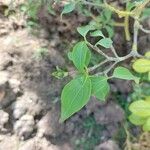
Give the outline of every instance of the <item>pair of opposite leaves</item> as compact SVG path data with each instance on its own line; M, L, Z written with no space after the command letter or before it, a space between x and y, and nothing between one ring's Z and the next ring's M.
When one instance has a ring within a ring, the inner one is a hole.
M87 46L85 42L79 42L74 46L73 51L68 54L69 58L73 63L78 70L79 73L76 78L70 81L64 88L61 95L61 121L65 121L67 119L82 108L82 107L86 105L89 100L91 95L96 97L96 98L104 101L109 92L110 88L108 82L106 81L110 78L103 76L90 76L86 70L87 67L90 61L91 55L90 51ZM121 67L116 67L114 71L112 77L122 79L129 80L133 80L138 83L139 79L140 78L135 77L127 68Z

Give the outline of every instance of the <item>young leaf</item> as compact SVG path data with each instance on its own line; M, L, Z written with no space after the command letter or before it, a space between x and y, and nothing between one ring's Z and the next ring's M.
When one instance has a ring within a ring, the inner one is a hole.
M95 30L97 31L92 32L90 35L94 37L98 37L99 36L105 38L105 37L101 31L99 30Z
M140 117L134 114L131 114L129 117L130 122L134 124L135 125L142 125L146 122L146 118Z
M87 26L78 27L77 30L81 36L82 35L84 37L86 37L87 33L91 30L94 30L96 28L94 26L90 25L85 25Z
M52 77L53 76L59 79L63 79L63 78L68 76L68 72L65 71L61 69L57 66L56 69L56 71L52 73Z
M143 100L139 100L134 102L129 106L129 110L134 114L140 117L149 117L150 115L150 104L147 102Z
M65 14L72 12L75 8L75 2L71 2L65 5L61 14L61 17L64 13Z
M109 38L104 38L100 40L96 43L96 45L100 45L106 48L110 48L112 45L113 41Z
M145 73L150 71L150 60L144 59L143 58L136 60L133 64L133 68L136 72L141 73Z
M150 131L150 117L149 117L146 122L143 126L143 130L146 131Z
M126 80L134 80L137 84L139 82L139 78L135 77L127 68L122 67L119 67L115 68L115 69L113 73L113 77Z
M109 85L107 81L107 78L103 76L93 76L89 79L91 79L92 87L92 95L99 99L100 100L104 101L105 100L107 95L108 95L110 89Z
M82 107L86 105L90 97L91 93L91 82L90 78L82 76L78 77L69 82L64 88L61 95L61 121L65 121L67 119L82 108Z
M74 47L72 53L73 54L68 54L71 56L69 56L70 58L73 62L77 69L82 72L84 70L85 66L87 66L89 64L91 56L90 50L89 49L84 41L80 42L78 42Z

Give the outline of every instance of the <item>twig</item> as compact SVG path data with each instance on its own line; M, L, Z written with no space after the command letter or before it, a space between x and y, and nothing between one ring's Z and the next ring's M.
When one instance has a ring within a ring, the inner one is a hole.
M134 31L133 42L132 49L133 51L137 51L137 45L138 37L139 23L137 20L135 20L134 25Z
M110 61L107 59L94 66L89 68L88 71L90 72L96 69L106 63Z
M111 49L116 58L120 57L117 55L119 54L117 54L115 49L113 45L112 44Z
M112 69L113 69L118 62L117 61L115 62L107 69L105 71L96 73L95 75L98 76L103 74L107 76L107 75L111 70Z
M108 69L104 71L104 74L107 75L111 70L112 69L113 69L118 62L117 61L113 63Z
M150 30L144 29L142 25L140 25L139 28L145 33L150 34Z
M101 51L97 46L93 46L92 44L87 41L87 39L85 39L85 40L89 47L90 47L94 50L100 54L105 57L105 58L110 60L112 57L110 57Z

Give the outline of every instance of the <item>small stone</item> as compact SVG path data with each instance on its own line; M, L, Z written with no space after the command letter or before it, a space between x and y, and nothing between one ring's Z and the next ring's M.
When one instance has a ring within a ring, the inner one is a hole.
M117 142L111 141L113 140L109 140L105 142L97 146L96 146L95 150L120 150L120 149L116 143Z
M20 139L26 139L30 137L34 129L34 124L35 124L33 116L29 115L25 115L21 117L20 120L16 121L15 126L14 124L14 129L15 133L19 136Z

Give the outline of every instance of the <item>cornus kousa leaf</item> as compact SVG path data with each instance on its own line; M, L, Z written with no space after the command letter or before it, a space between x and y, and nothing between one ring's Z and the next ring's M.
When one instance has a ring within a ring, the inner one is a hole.
M150 117L149 117L146 122L143 126L143 130L146 131L150 131Z
M69 54L69 59L72 60L77 69L82 72L83 71L84 71L85 66L87 66L89 64L91 56L90 50L89 49L84 41L80 42L78 42L74 47L72 52L70 53Z
M141 58L141 59L136 60L133 64L133 68L136 72L141 73L145 73L150 71L150 60Z
M62 92L61 99L61 121L65 121L67 119L82 108L82 107L86 105L89 100L91 93L91 81L89 77L81 76L79 77L78 77L69 82L64 88Z
M61 14L61 17L64 13L65 14L72 12L75 8L75 1L74 3L73 1L65 5Z
M110 90L110 89L109 85L107 81L108 79L106 77L102 76L93 76L91 77L90 77L92 85L92 95L96 97L98 99L104 101L106 98Z
M77 30L81 36L82 35L84 37L86 37L87 33L91 30L94 30L96 28L94 26L90 25L85 25L87 26L78 27Z
M102 46L106 48L110 48L112 45L113 41L109 38L104 38L100 40L95 44L98 45Z
M122 67L119 67L115 68L115 69L113 73L113 77L126 80L134 80L137 84L139 82L139 78L135 77L127 68Z
M140 117L150 117L150 103L149 103L146 101L143 100L139 100L134 102L129 106L129 110L134 114Z
M130 122L134 124L135 125L142 125L146 122L146 118L141 117L134 114L131 114L129 117Z

